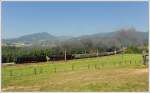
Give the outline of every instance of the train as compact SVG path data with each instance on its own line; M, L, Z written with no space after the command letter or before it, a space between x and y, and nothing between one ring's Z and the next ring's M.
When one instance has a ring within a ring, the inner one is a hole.
M65 60L65 55L53 55L45 56L47 55L43 55L39 56L28 56L16 57L14 60L14 61L16 64L29 63L34 63L43 62L52 61L56 61L56 62L60 60ZM119 51L107 52L99 53L85 54L66 54L66 60L78 59L87 58L97 57L106 56L117 54L122 52L122 50L117 50ZM2 57L2 62L7 60L6 59L6 58Z

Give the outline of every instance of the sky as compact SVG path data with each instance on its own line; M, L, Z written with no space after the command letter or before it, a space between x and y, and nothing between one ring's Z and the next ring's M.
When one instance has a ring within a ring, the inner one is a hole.
M2 3L2 38L14 38L25 35L35 33L43 32L47 32L51 34L51 35L60 36L79 36L83 35L99 33L110 32L116 31L122 28L126 28L133 27L139 31L147 32L148 30L148 2L144 1L136 2L101 2L68 2L36 2L17 2L13 1L13 2L6 1Z

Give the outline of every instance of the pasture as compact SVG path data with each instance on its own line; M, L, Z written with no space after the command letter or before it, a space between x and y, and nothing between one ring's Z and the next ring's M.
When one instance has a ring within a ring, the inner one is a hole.
M142 55L138 54L128 54L120 55L122 54L118 54L116 55L106 56L102 57L90 58L81 59L67 60L66 62L62 61L49 62L43 63L19 64L10 65L4 66L2 66L2 91L127 91L125 92L132 91L148 91L148 67L144 65L142 65Z

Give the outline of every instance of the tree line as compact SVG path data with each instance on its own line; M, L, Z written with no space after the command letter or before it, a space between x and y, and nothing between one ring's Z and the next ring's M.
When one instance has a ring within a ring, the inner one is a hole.
M2 61L3 63L16 62L16 60L20 60L20 62L24 60L20 58L25 58L25 59L30 61L31 59L31 58L38 62L42 61L46 61L47 60L46 57L47 56L49 57L50 56L54 58L57 56L58 57L59 57L63 58L64 56L64 51L66 50L67 55L69 59L74 58L68 55L77 54L92 54L97 52L98 51L100 53L107 52L111 52L116 50L120 48L116 47L113 47L109 48L105 47L101 48L100 47L96 48L90 48L88 45L85 49L84 47L78 48L70 48L66 46L64 48L58 47L60 46L51 48L43 47L18 47L12 46L8 46L6 47L2 47ZM142 53L142 51L143 49L136 46L130 46L126 49L125 53Z

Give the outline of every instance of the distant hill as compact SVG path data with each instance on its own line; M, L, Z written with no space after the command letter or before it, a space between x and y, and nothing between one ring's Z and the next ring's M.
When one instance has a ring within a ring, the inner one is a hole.
M63 41L73 38L72 36L57 36L57 38L59 41Z
M9 39L3 39L2 42L3 43L10 45L14 44L18 43L16 44L21 43L35 45L39 45L43 42L52 41L54 41L58 39L56 37L45 32L41 32L43 33L36 33L22 36L17 38Z
M30 44L33 46L43 46L52 47L57 46L61 44L66 44L74 46L84 46L84 44L88 42L92 42L93 46L109 47L114 46L124 46L135 45L139 46L140 45L144 45L146 42L148 45L148 32L141 32L137 31L134 29L121 29L119 30L114 32L100 33L89 35L84 35L79 37L65 36L54 36L46 32L38 33L27 35L22 36L17 38L11 39L3 39L2 42L3 44L7 44L10 45L15 43L19 43Z
M79 37L81 40L84 39L93 40L91 41L98 44L102 44L108 46L115 45L120 46L118 45L122 46L120 45L124 46L135 45L145 45L143 44L148 43L148 32L141 32L137 31L134 29L121 29L115 32L101 33L99 33L91 35L87 35Z
M50 34L46 32L41 32L43 33L36 33L22 36L17 38L9 39L5 39L5 41L16 42L31 42L38 41L41 40L39 41L44 40L51 40L49 39L54 40L57 38L55 36L51 35Z

